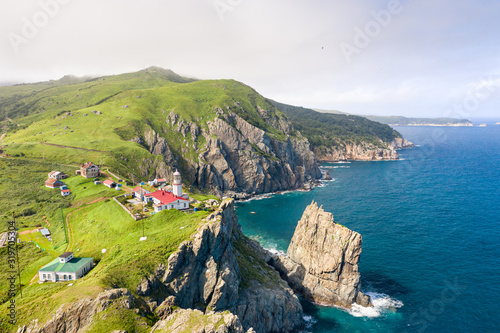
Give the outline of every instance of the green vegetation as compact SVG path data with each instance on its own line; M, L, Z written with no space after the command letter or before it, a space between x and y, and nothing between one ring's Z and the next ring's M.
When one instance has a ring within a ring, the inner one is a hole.
M257 281L261 284L268 287L273 287L273 285L280 284L280 279L276 276L276 272L269 266L249 247L248 243L250 239L239 232L238 237L234 244L237 254L237 259L239 267L240 267L242 280L240 286L240 291L244 290L252 286L252 281Z
M370 143L378 147L385 147L387 143L401 136L397 131L386 125L373 121L367 119L363 117L343 114L321 113L313 110L284 104L272 101L273 104L286 114L296 129L300 131L309 141L313 147L317 148L337 146L349 143L359 144L363 142Z
M448 118L409 118L401 116L371 116L364 116L371 120L379 122L385 124L406 126L425 125L454 125L471 126L472 122L466 119Z
M20 238L25 242L18 245L23 289L23 298L19 294L15 297L18 310L18 324L26 323L36 317L42 322L46 322L60 306L88 297L92 297L106 288L123 287L135 292L138 283L152 272L158 263L166 264L170 254L176 250L181 242L188 239L208 212L187 213L174 210L161 212L145 220L135 221L110 197L121 193L101 185L94 185L92 180L74 176L64 180L73 193L68 197L62 197L59 190L52 190L44 187L43 183L50 171L59 170L69 174L74 173L74 167L40 161L0 158L0 188L9 194L0 203L2 207L2 229L6 230L6 223L14 211L20 232L33 229L38 225L48 227L52 234L53 243L42 237L39 232L23 234ZM73 251L77 257L93 257L97 266L81 279L74 281L71 287L68 282L38 284L38 279L34 278L38 270L66 250ZM7 249L3 247L0 251L0 299L3 304L7 299L7 276L8 272ZM131 332L142 332L141 327L152 319L138 317L134 313L120 310L119 317ZM15 329L6 323L6 303L0 306L0 330L9 331ZM69 244L65 244L64 230L60 207L63 207L63 217L69 221L67 225ZM97 320L91 330L101 331L103 323ZM116 316L112 308L100 316ZM31 241L37 242L45 251L37 248ZM144 233L148 240L139 241Z
M194 135L192 130L181 131L179 126L186 126L190 122L196 124L199 130L208 128L207 123L224 114L235 113L250 123L266 131L268 135L282 141L287 139L278 125L285 115L251 88L234 80L215 80L195 81L181 77L170 71L154 67L134 73L103 77L88 80L69 78L63 80L7 87L0 87L0 125L6 135L0 143L0 154L3 150L7 156L49 160L53 162L76 165L88 160L109 166L112 171L121 175L127 180L148 180L148 175L154 175L157 167L165 163L164 156L152 154L151 140L154 136L153 132L166 139L180 169L188 170L188 165L198 162L199 154L203 151L206 140L203 135ZM177 116L177 123L170 116L171 112ZM191 173L185 172L188 178Z
M115 304L104 311L96 315L93 320L92 324L86 332L91 333L98 333L118 331L122 331L124 330L131 333L144 333L149 332L149 324L147 320L134 312L134 311L130 309L118 308Z

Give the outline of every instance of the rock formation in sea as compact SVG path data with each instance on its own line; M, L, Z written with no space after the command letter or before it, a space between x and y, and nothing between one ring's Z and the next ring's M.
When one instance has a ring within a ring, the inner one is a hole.
M319 304L349 308L355 303L365 306L371 306L370 297L360 292L360 275L358 267L361 252L362 238L360 234L334 222L333 215L325 211L313 201L305 210L297 226L287 252L287 256L273 255L267 261L280 272L282 278L286 280L292 289L309 300Z
M396 138L385 147L385 148L373 145L372 143L366 143L366 142L357 144L351 143L325 148L320 149L316 148L313 150L318 161L323 162L332 162L352 160L370 161L385 160L393 160L398 159L397 149L407 148L413 146L412 143L403 138Z

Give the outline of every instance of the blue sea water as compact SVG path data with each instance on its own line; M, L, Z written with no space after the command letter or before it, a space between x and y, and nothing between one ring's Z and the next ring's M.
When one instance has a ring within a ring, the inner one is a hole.
M349 311L317 306L302 300L310 332L500 332L500 125L484 127L397 127L398 131L418 146L400 151L401 161L355 162L323 165L335 179L309 192L293 192L273 195L268 198L237 203L237 212L245 234L259 240L265 248L286 251L296 225L306 207L314 199L327 211L332 212L336 221L362 234L363 248L360 265L363 285L362 289L374 298L374 309L358 308Z

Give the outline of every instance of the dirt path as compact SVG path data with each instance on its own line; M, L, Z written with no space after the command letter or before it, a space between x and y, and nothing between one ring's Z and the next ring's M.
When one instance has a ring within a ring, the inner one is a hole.
M68 148L80 150L96 152L107 153L110 151L104 151L92 149L90 149L79 147L69 146L56 144L44 142L39 142L39 144L53 146L61 148Z

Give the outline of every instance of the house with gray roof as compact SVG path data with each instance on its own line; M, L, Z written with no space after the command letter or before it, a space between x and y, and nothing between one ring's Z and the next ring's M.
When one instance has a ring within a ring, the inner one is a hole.
M40 282L51 281L51 282L66 281L72 281L80 278L93 268L93 258L76 258L73 256L73 252L65 252L48 264L41 268L38 272Z

